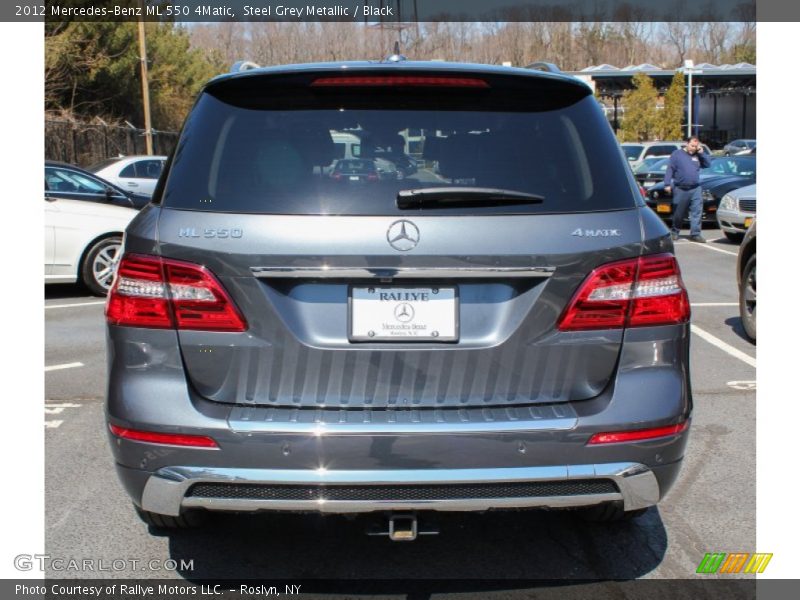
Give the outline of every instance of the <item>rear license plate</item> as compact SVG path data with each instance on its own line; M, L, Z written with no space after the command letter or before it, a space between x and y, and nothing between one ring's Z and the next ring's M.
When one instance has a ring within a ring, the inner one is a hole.
M349 176L349 180L352 181L359 181L360 178L357 176Z
M661 203L657 205L657 212L660 213L671 213L671 204L663 203Z
M656 181L646 181L643 183L643 187L648 188L654 186L656 183Z
M373 286L371 287L352 287L350 294L350 341L458 341L458 295L455 287L415 287Z
M749 228L752 223L753 219L752 217L747 217L749 218L745 218L744 223L744 227L745 229Z

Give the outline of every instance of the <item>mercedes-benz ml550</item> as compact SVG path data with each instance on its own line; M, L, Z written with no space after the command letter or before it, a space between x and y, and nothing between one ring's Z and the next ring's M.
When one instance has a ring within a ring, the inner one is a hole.
M107 421L117 472L139 513L153 526L190 525L197 511L383 512L408 516L393 532L399 540L412 537L416 510L471 511L534 507L583 509L598 519L626 518L658 503L676 479L686 445L691 406L689 375L689 303L666 227L646 205L590 87L560 72L403 60L254 68L217 77L206 85L189 115L149 206L130 224L107 308L108 364ZM359 160L416 160L417 169L402 179L330 174L330 165L345 158L334 138L357 138Z

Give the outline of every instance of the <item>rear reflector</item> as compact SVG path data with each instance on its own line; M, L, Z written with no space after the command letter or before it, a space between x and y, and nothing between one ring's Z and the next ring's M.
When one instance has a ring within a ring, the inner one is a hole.
M576 292L572 300L559 319L558 330L565 331L602 329L683 323L689 319L690 311L688 298L675 257L671 253L647 256L606 264L593 270Z
M208 448L218 448L217 443L211 438L206 436L150 432L123 428L109 423L109 430L116 436L125 439L152 443L182 446Z
M594 434L590 439L588 443L590 445L636 441L641 441L676 435L685 431L689 425L688 420L679 424L670 426L646 429L630 431L601 433Z
M448 87L471 88L488 88L489 84L485 80L474 78L432 77L424 76L346 76L342 77L329 77L317 78L311 83L311 87L376 87L397 86L420 87Z
M107 322L116 325L153 328L173 328L191 330L240 332L247 330L246 322L217 278L205 267L191 263L144 255L126 254L120 262L115 282L109 294L106 309Z

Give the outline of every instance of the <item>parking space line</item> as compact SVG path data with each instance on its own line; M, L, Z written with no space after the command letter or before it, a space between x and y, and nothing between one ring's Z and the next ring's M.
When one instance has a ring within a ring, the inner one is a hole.
M740 305L735 302L702 302L698 303L691 303L691 307L737 307Z
M83 406L81 404L69 403L56 403L52 404L45 404L45 409L44 407L45 414L59 414L63 412L66 408L78 408Z
M92 302L79 303L56 305L46 305L45 310L51 309L68 308L88 306L102 305L106 303L105 301L94 301Z
M755 368L756 366L756 359L730 345L711 334L693 324L691 326L691 331L698 336L732 356Z
M738 256L737 253L721 249L707 243L706 244L702 244L694 242L680 240L682 241L677 242L681 245L690 245L704 248L708 249L733 256Z
M68 369L72 368L76 368L86 366L80 362L74 362L72 363L67 363L58 365L46 366L44 367L45 372Z

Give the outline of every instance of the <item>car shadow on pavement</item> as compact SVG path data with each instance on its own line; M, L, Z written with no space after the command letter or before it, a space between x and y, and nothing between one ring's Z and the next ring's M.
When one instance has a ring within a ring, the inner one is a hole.
M190 581L251 579L264 580L337 580L339 591L356 593L367 580L380 581L382 593L408 593L411 583L418 592L421 580L436 581L436 592L468 591L480 583L495 589L517 589L531 587L536 581L573 580L626 580L639 578L659 566L667 549L667 535L658 510L655 506L635 520L613 524L590 524L571 512L534 510L476 514L431 514L441 534L418 537L415 542L391 542L387 537L366 535L369 525L387 525L375 515L354 517L286 514L215 514L204 529L168 532L170 557L178 562L192 560L192 568L177 573ZM347 581L353 582L353 590L348 590Z
M737 317L730 317L725 320L725 324L729 326L734 333L749 344L753 344L746 335L743 327L742 322L740 317L736 316Z

